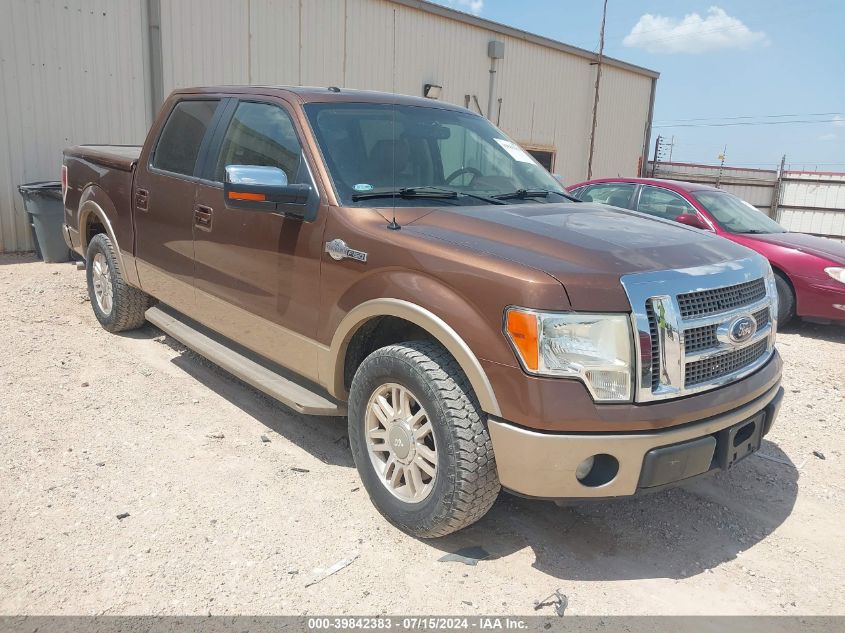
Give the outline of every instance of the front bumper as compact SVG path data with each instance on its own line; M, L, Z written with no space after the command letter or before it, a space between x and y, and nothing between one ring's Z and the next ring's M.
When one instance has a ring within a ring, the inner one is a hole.
M757 448L742 440L745 434L754 433L756 442L769 431L780 407L783 389L777 384L764 394L753 401L725 413L678 427L656 432L622 433L580 433L562 434L531 431L493 418L488 421L501 484L505 489L526 496L553 499L596 498L626 496L645 490L679 483L712 470L726 469ZM576 468L584 460L597 454L596 467L611 469L604 483L587 485L576 478Z

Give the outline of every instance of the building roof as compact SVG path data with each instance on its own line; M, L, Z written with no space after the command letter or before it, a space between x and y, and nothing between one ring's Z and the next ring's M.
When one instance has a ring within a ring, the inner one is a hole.
M562 42L467 13L425 0L390 0L391 2L450 19L463 22L490 31L498 33L588 59L592 62L598 62L598 54L594 52L567 44ZM610 57L602 56L602 63L654 78L659 78L659 72Z

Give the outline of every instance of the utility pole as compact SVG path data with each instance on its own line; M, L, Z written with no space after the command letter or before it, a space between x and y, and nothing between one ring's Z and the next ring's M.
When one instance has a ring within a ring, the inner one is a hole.
M769 216L776 221L780 221L780 202L785 166L786 157L784 153L777 172L775 184L772 194L772 199Z
M662 142L662 138L659 134L655 140L655 144L654 151L652 159L652 164L651 177L654 178L655 176L658 161Z
M723 170L724 165L726 157L726 144L723 151L718 157L720 160L720 166L717 178L716 185L715 183L716 188L720 188L721 181Z
M671 139L671 141L669 145L670 148L669 153L669 157L668 162L671 163L672 161L673 150L675 142L674 141L674 134Z
M605 30L607 10L607 0L604 0L599 42L599 46L593 108L587 173L587 180L592 179L592 168L594 153L595 136L597 123L597 112L599 100L599 93L603 59L603 52L605 37Z

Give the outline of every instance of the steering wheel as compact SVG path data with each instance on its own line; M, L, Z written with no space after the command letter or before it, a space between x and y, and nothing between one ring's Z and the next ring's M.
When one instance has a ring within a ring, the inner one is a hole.
M482 177L483 175L478 169L471 167L463 167L458 169L451 174L446 178L446 184L451 184L451 182L460 176L469 173L473 175L473 179L471 180L469 184L477 177Z

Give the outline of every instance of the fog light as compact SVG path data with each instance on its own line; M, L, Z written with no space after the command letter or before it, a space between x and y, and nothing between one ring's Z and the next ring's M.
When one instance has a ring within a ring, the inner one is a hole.
M575 473L576 477L579 481L583 481L588 475L592 469L594 464L594 456L590 456L581 462L577 467Z

